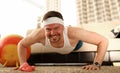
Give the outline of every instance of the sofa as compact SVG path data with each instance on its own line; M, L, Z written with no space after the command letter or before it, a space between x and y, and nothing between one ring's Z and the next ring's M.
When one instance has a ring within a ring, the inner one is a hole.
M83 42L83 47L78 50L73 52L69 54L62 55L62 54L55 53L50 50L44 50L44 46L40 43L36 43L32 45L31 46L31 55L29 59L28 58L28 62L31 64L38 65L44 65L42 64L47 65L81 65L91 63L93 62L94 58L97 48L97 46L95 46L95 45ZM91 31L96 32L104 36L109 40L109 44L108 49L103 62L103 65L113 65L114 62L120 62L120 40L119 38L115 38L114 34L110 31L113 29L119 25L120 25L120 21L116 21L118 20L114 21L99 23L92 23L79 25L76 27L78 27ZM30 34L31 33L33 29L30 29L28 30L26 35ZM94 38L93 40L95 40Z

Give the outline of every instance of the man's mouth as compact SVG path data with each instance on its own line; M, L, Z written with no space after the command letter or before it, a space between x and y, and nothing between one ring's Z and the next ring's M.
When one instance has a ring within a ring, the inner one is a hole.
M53 40L54 39L58 36L54 35L56 36L52 36Z
M50 40L51 38L51 41L58 41L59 39L59 37L55 35L56 36L51 36Z

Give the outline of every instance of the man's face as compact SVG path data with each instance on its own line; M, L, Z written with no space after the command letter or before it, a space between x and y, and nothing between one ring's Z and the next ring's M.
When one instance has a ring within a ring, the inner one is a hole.
M64 26L60 24L54 23L55 24L50 24L45 26L45 34L50 40L50 42L55 43L59 41L63 36L63 34Z

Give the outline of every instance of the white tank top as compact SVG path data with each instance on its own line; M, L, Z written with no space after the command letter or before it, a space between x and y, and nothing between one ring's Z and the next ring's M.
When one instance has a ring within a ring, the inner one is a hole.
M45 47L45 49L51 51L49 52L54 52L62 54L67 54L73 51L75 47L72 47L70 44L68 37L67 31L67 27L65 27L63 32L63 36L65 41L64 42L64 46L61 48L56 48L51 45L49 40L46 36Z

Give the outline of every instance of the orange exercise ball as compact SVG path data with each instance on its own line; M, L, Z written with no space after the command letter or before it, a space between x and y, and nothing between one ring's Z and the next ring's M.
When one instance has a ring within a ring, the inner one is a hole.
M19 42L23 37L19 35L15 34L10 34L12 35L8 35L0 39L0 62L3 66L4 67L14 67L14 66L18 67L19 65L19 61L17 49L17 45ZM30 47L26 48L27 50L26 60L27 59L28 59L30 55Z

